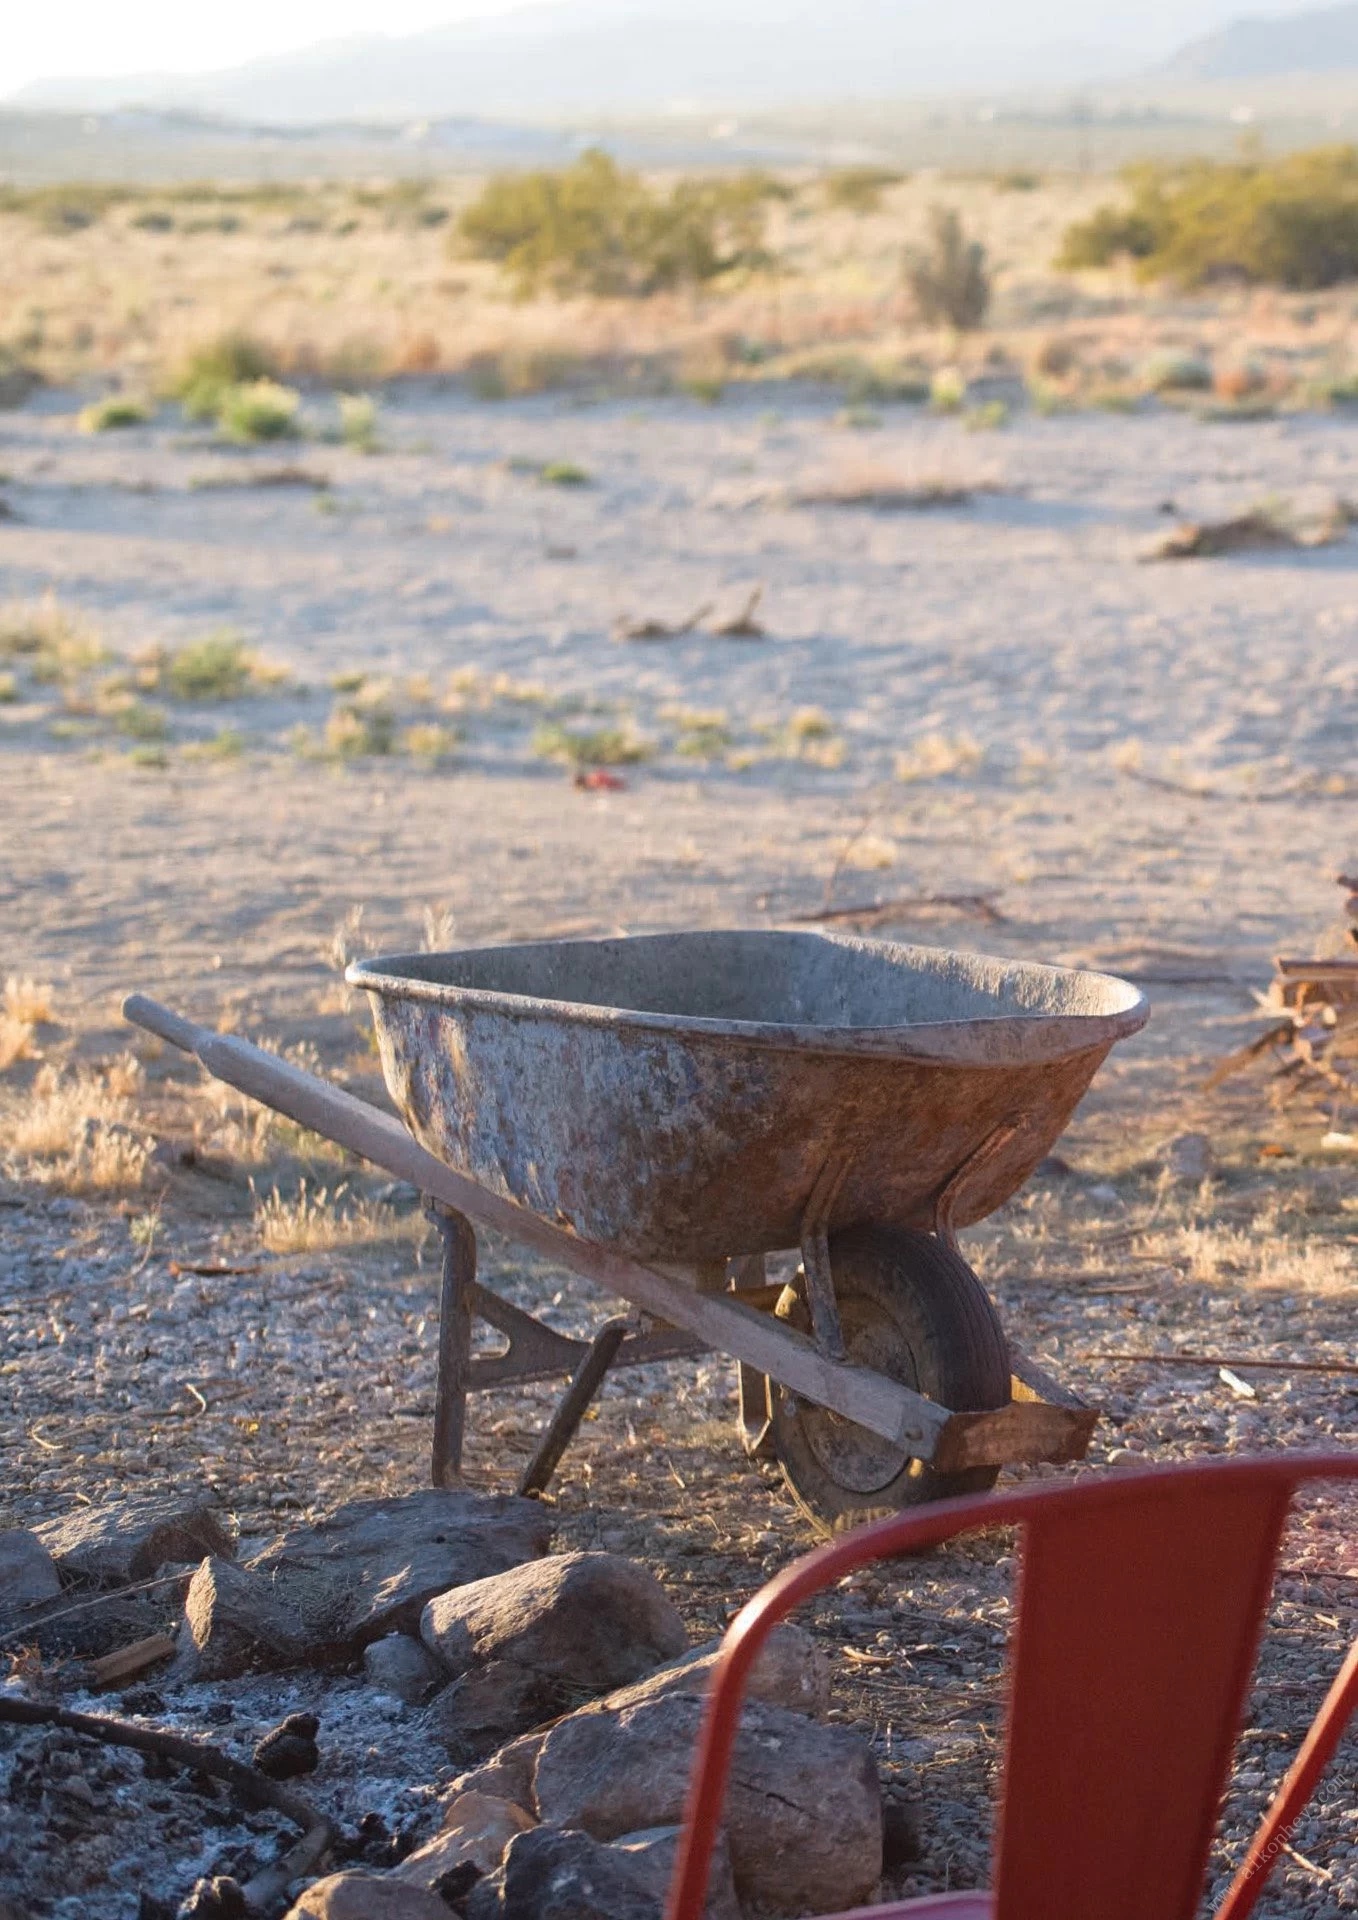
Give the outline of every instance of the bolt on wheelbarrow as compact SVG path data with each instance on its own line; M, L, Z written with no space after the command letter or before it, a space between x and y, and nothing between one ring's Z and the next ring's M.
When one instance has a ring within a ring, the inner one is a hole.
M443 1291L433 1470L436 1485L458 1479L468 1391L567 1373L572 1382L521 1485L540 1492L609 1367L717 1349L739 1362L742 1435L749 1451L776 1457L796 1498L819 1525L835 1528L868 1514L991 1486L1003 1464L1081 1458L1098 1415L1014 1351L955 1234L1009 1199L1052 1146L1111 1047L1146 1021L1144 996L1111 976L823 933L709 932L408 954L352 964L346 978L370 996L387 1088L404 1122L236 1037L211 1033L134 994L125 1016L198 1056L209 1072L416 1186L443 1234ZM477 1282L475 1222L534 1248L642 1312L607 1324L591 1343L569 1341ZM479 1315L509 1340L507 1353L473 1356L472 1320ZM770 1283L767 1256L800 1253L794 1278Z

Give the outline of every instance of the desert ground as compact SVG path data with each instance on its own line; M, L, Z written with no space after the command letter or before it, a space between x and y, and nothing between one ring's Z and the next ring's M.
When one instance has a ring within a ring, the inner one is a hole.
M761 377L712 394L566 389L485 401L426 367L383 389L368 452L343 443L329 390L306 387L298 441L235 449L169 407L116 434L77 431L96 368L0 414L0 573L7 698L0 706L0 975L8 978L0 1100L1 1524L23 1526L139 1486L210 1479L246 1538L350 1496L416 1486L425 1475L436 1334L436 1246L409 1194L233 1097L118 1017L129 990L278 1047L376 1100L383 1096L367 1011L341 979L358 953L683 927L787 925L821 913L885 937L1109 969L1144 987L1152 1019L1108 1061L1053 1160L963 1244L1017 1339L1104 1412L1085 1468L1270 1446L1353 1444L1358 1124L1342 1093L1253 1070L1208 1088L1212 1068L1252 1037L1274 954L1323 952L1341 938L1336 873L1358 871L1358 533L1358 439L1342 412L1213 418L1170 403L970 417L885 401L857 410L811 379ZM883 1773L918 1810L920 1853L890 1883L903 1892L974 1886L985 1876L1012 1543L991 1535L833 1593L807 1619L836 1660L836 1715L870 1729ZM562 1542L627 1551L656 1568L697 1634L709 1634L813 1537L776 1476L740 1451L729 1364L717 1358L612 1379L551 1489ZM1358 1622L1353 1499L1312 1498L1292 1526L1212 1871L1223 1886ZM47 1852L0 1811L31 1913L68 1920L103 1878L102 1910L121 1919L237 1862L250 1839L145 1813L133 1848L95 1821ZM375 1723L354 1682L314 1789L352 1827L366 1811L418 1832L440 1779L413 1709ZM1358 1907L1358 1751L1349 1738L1259 1910L1333 1918ZM549 1414L546 1387L472 1402L470 1481L505 1488ZM592 1325L609 1303L490 1237L482 1277L567 1330ZM1150 558L1172 526L1225 520L1260 507L1287 539L1217 557ZM305 1681L265 1681L239 1696L239 1737L308 1700ZM176 1698L176 1725L222 1728L214 1693ZM974 365L977 405L1004 392L1005 366ZM1204 1355L1194 1368L1134 1356Z

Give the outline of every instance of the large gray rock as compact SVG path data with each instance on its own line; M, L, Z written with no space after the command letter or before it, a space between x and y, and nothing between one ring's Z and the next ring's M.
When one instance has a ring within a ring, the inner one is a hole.
M351 1501L320 1523L295 1529L248 1562L251 1570L269 1578L281 1599L301 1616L309 1638L332 1659L347 1659L368 1643L397 1631L415 1631L422 1609L433 1596L507 1571L546 1552L554 1529L551 1515L539 1502L506 1496L428 1489L385 1500Z
M584 1833L538 1829L511 1840L501 1868L474 1886L466 1905L467 1920L662 1920L663 1906L646 1881L644 1873L622 1850L597 1843Z
M878 1777L870 1749L857 1734L756 1702L747 1705L736 1741L725 1819L736 1886L741 1898L779 1913L843 1910L869 1895L881 1875L882 1817ZM679 1693L618 1709L577 1712L548 1731L535 1768L534 1791L538 1815L545 1825L582 1829L603 1842L655 1824L677 1824L681 1819L703 1711L702 1702Z
M474 1791L458 1795L446 1808L444 1825L433 1839L412 1853L393 1871L392 1877L444 1895L457 1895L469 1889L479 1877L492 1873L499 1865L510 1842L517 1834L531 1830L536 1823L525 1811L507 1801Z
M249 1671L282 1667L303 1662L311 1651L301 1618L283 1603L267 1580L230 1562L208 1556L195 1571L189 1586L177 1640L179 1676L202 1680L232 1678Z
M509 1660L497 1660L473 1669L441 1688L425 1715L425 1728L442 1746L453 1764L463 1768L476 1766L526 1730L537 1728L569 1711L579 1701L579 1693L562 1680Z
M286 1920L449 1920L450 1909L438 1895L408 1881L357 1870L327 1876L309 1886L289 1910Z
M823 1649L809 1632L788 1622L775 1627L757 1659L746 1688L746 1698L818 1718L823 1716L830 1704L831 1669ZM719 1658L720 1640L706 1642L627 1687L613 1691L596 1705L596 1710L617 1709L672 1695L704 1698Z
M56 1521L42 1524L35 1530L67 1580L81 1579L105 1587L114 1587L152 1578L165 1564L198 1562L205 1554L227 1561L234 1556L235 1545L211 1496L201 1489L183 1493L145 1496L98 1507L82 1508Z
M50 1553L35 1533L22 1528L0 1533L0 1615L5 1615L55 1597L61 1590L61 1582L57 1566Z
M419 1640L410 1635L397 1633L369 1643L363 1651L364 1672L370 1685L410 1705L422 1705L447 1678L440 1664Z
M641 1881L663 1907L673 1877L679 1851L681 1828L677 1825L657 1827L621 1837L611 1844L613 1849L623 1854ZM712 1861L707 1900L704 1910L705 1920L743 1920L736 1893L728 1844L724 1833L719 1835Z
M421 1638L454 1677L495 1661L509 1662L588 1693L599 1693L634 1682L661 1663L687 1650L688 1638L681 1619L654 1576L642 1566L609 1554L578 1553L553 1556L439 1595L425 1607L420 1624Z
M444 1804L449 1811L462 1794L475 1792L507 1800L536 1818L536 1802L533 1790L533 1775L547 1732L543 1730L523 1735L502 1747L486 1762L454 1779L445 1795Z

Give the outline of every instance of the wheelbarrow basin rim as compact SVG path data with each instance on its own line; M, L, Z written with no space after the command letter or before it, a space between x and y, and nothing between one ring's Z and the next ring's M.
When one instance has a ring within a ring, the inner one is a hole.
M1150 1011L1145 996L1128 982L1104 973L828 932L720 930L601 940L544 941L378 956L349 964L347 982L379 996L534 1020L820 1054L900 1057L958 1066L1030 1065L1110 1046L1143 1027ZM705 975L704 960L728 966L775 966L800 958L853 988L856 973L872 968L879 991L885 968L906 988L928 981L937 999L973 1003L954 1017L874 1021L729 1017L683 1007ZM650 1007L576 997L593 968L606 972L632 956L651 964L681 1005ZM525 991L529 979L560 974L562 992ZM497 973L516 981L515 985L496 984Z

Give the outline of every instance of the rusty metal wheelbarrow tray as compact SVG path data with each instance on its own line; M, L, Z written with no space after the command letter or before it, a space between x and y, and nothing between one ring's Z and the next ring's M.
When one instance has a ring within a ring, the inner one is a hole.
M697 1263L797 1246L817 1182L835 1185L821 1212L827 1232L862 1220L927 1230L973 1223L1007 1200L1051 1148L1113 1043L1145 1022L1145 1000L1131 985L1106 975L814 932L702 932L401 955L351 965L347 978L370 994L388 1089L414 1135L436 1156L488 1189L581 1236L645 1259Z

